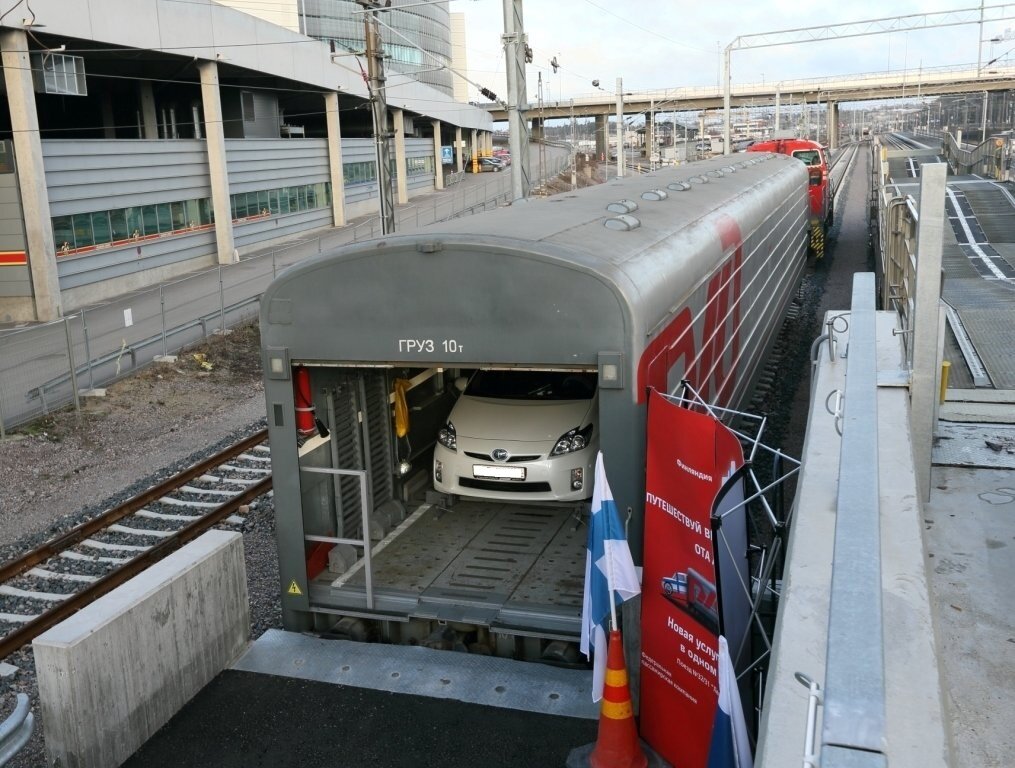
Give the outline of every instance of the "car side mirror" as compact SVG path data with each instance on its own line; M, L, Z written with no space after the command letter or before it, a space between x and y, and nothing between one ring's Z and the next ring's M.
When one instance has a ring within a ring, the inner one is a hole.
M454 385L459 393L464 393L466 387L468 382L468 378L463 376L455 378Z

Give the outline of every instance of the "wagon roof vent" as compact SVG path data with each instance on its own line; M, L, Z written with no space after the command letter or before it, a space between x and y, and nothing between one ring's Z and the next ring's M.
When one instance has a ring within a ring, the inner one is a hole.
M640 220L633 216L626 214L608 219L604 222L605 227L612 230L625 231L629 231L640 227Z
M667 199L668 195L666 191L662 189L655 189L651 190L647 190L641 194L641 199L649 201L658 201Z
M667 184L667 189L674 191L686 191L691 189L691 184L686 181L678 181Z
M624 199L609 203L606 210L612 213L627 214L632 212L638 209L638 205L634 200Z

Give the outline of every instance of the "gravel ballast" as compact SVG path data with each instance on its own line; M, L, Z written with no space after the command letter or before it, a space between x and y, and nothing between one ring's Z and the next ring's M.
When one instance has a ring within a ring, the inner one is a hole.
M124 501L179 470L264 427L264 402L257 328L250 324L180 354L175 363L155 364L106 388L106 397L83 399L80 415L69 409L45 416L0 441L0 559L5 562ZM263 497L249 507L243 527L252 641L269 628L282 626L272 500ZM31 740L8 765L14 768L34 768L47 765L32 650L30 644L5 660L16 670L0 677L0 722L14 710L16 692L29 694L36 722Z

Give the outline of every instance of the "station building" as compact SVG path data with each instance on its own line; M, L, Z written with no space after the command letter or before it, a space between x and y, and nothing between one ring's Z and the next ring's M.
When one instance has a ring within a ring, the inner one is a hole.
M375 140L363 59L305 34L208 0L35 0L17 5L0 18L3 83L0 112L0 322L50 321L73 309L211 265L234 262L246 252L333 227L378 210ZM490 146L491 118L484 110L456 101L444 83L425 84L404 73L389 74L384 91L393 132L392 172L396 203L443 186L442 147L455 146L458 169L465 154Z

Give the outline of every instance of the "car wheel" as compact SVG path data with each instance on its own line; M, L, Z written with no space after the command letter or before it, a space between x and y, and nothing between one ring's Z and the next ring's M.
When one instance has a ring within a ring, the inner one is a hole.
M673 594L673 585L669 583L665 583L663 586L663 590L664 594L668 596Z

